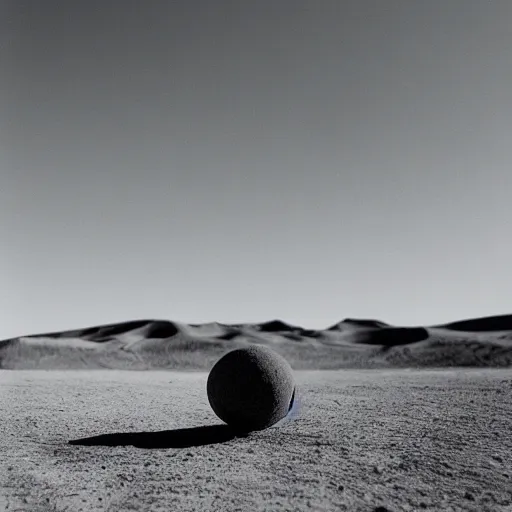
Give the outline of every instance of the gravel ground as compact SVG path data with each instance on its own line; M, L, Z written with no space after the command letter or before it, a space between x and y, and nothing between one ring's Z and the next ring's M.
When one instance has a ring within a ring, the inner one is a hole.
M103 371L0 371L0 400L3 434L0 438L0 510L49 512L108 511L273 511L336 510L377 512L430 510L435 511L512 512L512 370L452 370L383 370L309 371L295 372L301 395L297 415L273 428L245 438L233 437L210 410L205 391L207 373Z

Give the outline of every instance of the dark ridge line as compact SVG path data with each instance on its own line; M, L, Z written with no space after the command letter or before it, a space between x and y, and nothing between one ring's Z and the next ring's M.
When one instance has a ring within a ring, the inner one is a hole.
M128 326L128 328L122 332L139 328L154 322L172 322L167 320L149 319L143 319L139 320L134 320L122 322L118 322L98 325L99 326L90 326L82 328L64 330L62 331L55 331L18 336L8 339L11 340L15 340L21 338L48 337L55 338L62 337L66 337L70 335L90 336L102 330L124 326Z
M304 329L301 327L292 325L278 319L275 319L270 321L254 324L256 326L263 332L284 332L301 331Z
M472 319L468 319L442 324L435 325L431 327L470 332L479 332L508 330L512 330L512 315L495 315L493 316L479 317Z
M340 330L340 326L344 325L353 325L362 327L375 329L379 329L387 327L393 327L391 325L381 321L373 319L364 319L346 318L343 320L333 325L325 330L332 331Z

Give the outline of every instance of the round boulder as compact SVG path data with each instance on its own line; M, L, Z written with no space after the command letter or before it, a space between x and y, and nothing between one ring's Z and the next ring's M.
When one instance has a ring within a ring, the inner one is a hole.
M292 369L284 358L269 348L257 345L247 347L233 350L222 357L214 366L210 372L207 382L207 393L209 402L216 415L223 421L236 430L242 432L247 432L266 429L286 417L292 407L295 396L295 384Z

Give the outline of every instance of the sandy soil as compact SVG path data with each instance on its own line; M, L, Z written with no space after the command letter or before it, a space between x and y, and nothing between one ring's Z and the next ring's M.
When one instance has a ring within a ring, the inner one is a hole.
M304 510L391 511L441 510L454 511L497 512L512 511L512 370L385 370L311 371L297 372L301 401L297 416L277 426L246 438L235 438L218 420L209 407L205 391L206 373L101 371L0 371L0 398L4 431L0 438L2 458L0 473L0 510L49 512L66 511L247 511L300 511Z

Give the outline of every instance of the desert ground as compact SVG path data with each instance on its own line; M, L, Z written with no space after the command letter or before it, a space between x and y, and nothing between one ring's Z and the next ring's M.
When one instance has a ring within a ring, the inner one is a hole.
M300 399L291 416L272 428L244 437L237 437L213 415L205 392L207 372L94 370L4 370L0 372L0 397L3 431L0 440L0 510L45 512L106 511L322 511L337 510L374 512L431 510L436 511L511 512L512 506L512 369L444 369L387 369L319 371L295 371Z

